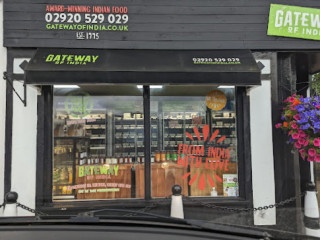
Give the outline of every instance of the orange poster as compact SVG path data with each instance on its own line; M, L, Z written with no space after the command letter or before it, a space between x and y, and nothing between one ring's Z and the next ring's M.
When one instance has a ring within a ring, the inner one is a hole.
M227 100L226 96L225 95L222 91L218 90L212 90L214 91L210 91L206 96L206 103L207 107L213 110L220 110L224 108L226 104Z

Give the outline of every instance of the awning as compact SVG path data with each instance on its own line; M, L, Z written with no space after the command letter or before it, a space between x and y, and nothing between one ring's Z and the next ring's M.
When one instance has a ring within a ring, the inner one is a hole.
M110 83L135 84L216 84L246 86L251 85L260 85L260 71L250 51L248 50L200 50L115 50L83 49L47 49L43 48L37 50L35 54L28 64L25 69L26 84L89 84Z

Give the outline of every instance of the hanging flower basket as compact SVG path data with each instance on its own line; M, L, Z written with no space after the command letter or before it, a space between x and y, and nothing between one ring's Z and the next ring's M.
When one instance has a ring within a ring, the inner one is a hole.
M303 160L314 161L320 162L320 97L307 97L305 98L302 96L294 94L283 101L286 105L283 109L281 116L282 123L275 124L276 128L280 128L285 130L290 138L289 142L293 144L294 148L298 149L301 156Z

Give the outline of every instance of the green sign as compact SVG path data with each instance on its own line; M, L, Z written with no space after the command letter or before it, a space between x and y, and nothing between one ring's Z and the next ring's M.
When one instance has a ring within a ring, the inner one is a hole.
M316 40L320 40L320 9L291 6L275 4L271 4L270 9L268 29L268 35L281 36L287 37L309 39Z
M99 56L97 55L63 55L59 54L55 55L53 54L49 54L46 58L45 62L52 62L56 64L60 64L77 65L85 65L88 63L95 63Z

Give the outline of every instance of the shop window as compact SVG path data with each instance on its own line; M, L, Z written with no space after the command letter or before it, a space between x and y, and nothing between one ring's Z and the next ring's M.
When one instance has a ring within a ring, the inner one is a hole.
M152 197L165 197L171 194L171 187L176 184L182 186L182 191L184 195L195 196L234 197L239 195L238 182L237 151L235 96L235 88L231 87L205 86L194 86L165 86L150 89L151 101L151 136L152 142L151 146L152 154L151 158L152 166L151 173Z
M143 167L145 161L144 150L144 120L142 91L135 86L122 86L106 85L96 86L82 85L78 87L70 86L55 87L54 91L53 120L54 124L53 190L53 200L61 200L72 199L76 200L97 199L117 199L143 197L144 185L137 185L136 181L144 177L144 172L139 171L138 177L135 170Z
M104 85L81 85L77 88L63 87L54 89L53 120L54 124L53 179L53 200L79 200L141 198L145 198L145 175L144 134L143 90L140 86L132 85L128 86ZM150 103L151 117L150 121L151 143L151 192L153 198L170 196L173 184L181 185L184 195L199 197L211 196L216 197L235 197L239 195L238 180L238 174L235 88L231 87L207 86L168 86L150 87Z

